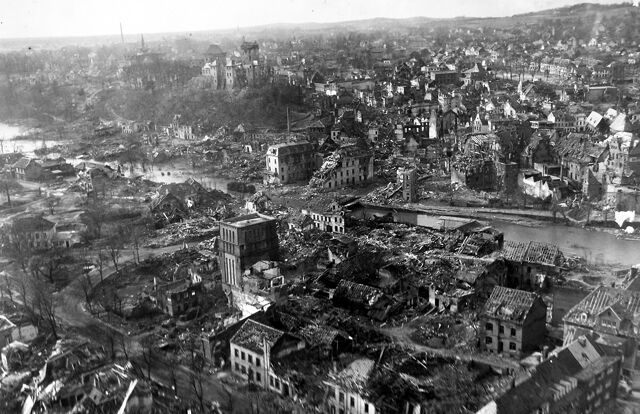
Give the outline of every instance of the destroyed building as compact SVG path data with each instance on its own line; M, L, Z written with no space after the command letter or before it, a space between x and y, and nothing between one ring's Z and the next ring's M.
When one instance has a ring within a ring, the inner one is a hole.
M204 290L201 282L195 283L189 279L176 281L154 286L154 296L159 308L165 313L173 317L179 316L186 312L199 306L203 298Z
M245 270L260 260L277 260L279 247L276 226L276 222L274 218L256 213L240 216L220 222L219 257L219 264L222 275L223 284L228 287L242 287L242 276Z
M403 201L408 202L417 202L418 200L417 170L414 168L400 168L397 172L397 181L402 187L402 197Z
M531 241L527 242L518 242L508 241L504 244L503 255L509 265L510 273L506 283L510 286L515 286L530 290L536 287L548 285L547 277L557 275L560 269L564 256L557 246L549 244Z
M345 234L345 212L342 206L335 200L324 204L320 199L319 201L302 210L302 214L310 217L313 221L314 227L320 230L332 233L336 233Z
M546 332L546 320L547 308L540 296L534 293L497 286L493 290L482 312L480 325L481 337L480 346L482 350L486 350L492 353L503 353L518 358L527 353L535 351L543 343Z
M3 226L8 232L12 243L27 244L22 247L28 247L36 249L46 249L54 246L55 230L55 223L45 219L40 215L23 215L13 219L12 224Z
M292 387L290 382L278 376L273 371L272 360L285 357L304 348L305 344L304 340L251 319L245 321L241 327L230 340L230 361L233 373L249 382L269 391L279 394L285 397L291 397L295 395L295 391Z
M308 180L312 175L316 168L316 158L314 148L312 144L306 141L299 141L301 142L279 144L270 146L267 150L266 157L266 170L264 178L265 184L286 184L298 181Z
M373 360L366 358L362 358L354 361L346 368L338 372L330 373L324 382L327 388L326 410L331 413L376 414L376 407L369 399L367 392L367 384L372 374L375 364Z
M318 187L328 189L334 189L361 183L372 179L374 174L373 164L374 160L373 152L354 144L342 145L337 151L324 158L320 168L314 174L309 183L310 187Z
M497 178L496 168L492 159L475 156L458 156L451 165L451 184L459 184L478 191L495 191Z

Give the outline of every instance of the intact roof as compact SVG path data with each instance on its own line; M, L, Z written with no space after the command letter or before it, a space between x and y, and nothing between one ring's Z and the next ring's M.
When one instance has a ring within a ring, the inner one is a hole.
M549 244L531 241L527 242L522 242L508 241L504 243L503 254L506 260L517 262L535 263L552 266L558 265L562 255L562 253L557 246Z
M17 168L24 169L29 165L29 163L36 160L32 158L28 158L24 157L22 158L21 158L12 165L13 168Z
M300 153L305 152L309 152L313 150L313 146L307 141L300 141L296 142L291 142L278 144L269 146L267 150L267 155L273 155L280 156Z
M249 319L242 326L233 336L229 342L250 350L259 354L263 354L263 344L266 343L269 348L273 347L278 340L284 335L284 332L266 325L253 320Z
M598 322L598 317L604 311L610 308L612 312L621 319L629 319L633 325L637 326L640 321L640 292L621 289L603 286L600 286L575 305L565 316L563 320L570 323L586 327L592 328L596 326ZM625 336L631 336L640 337L640 333L635 329L630 329L626 331ZM613 330L614 335L618 333L615 328L610 327L606 327L607 330ZM603 325L601 328L606 329Z
M578 382L587 381L616 361L616 357L606 355L603 349L593 342L585 337L581 337L556 353L539 365L533 372L530 378L508 391L496 400L498 414L525 414L542 407L545 403L555 401L578 387Z
M245 227L261 223L265 223L270 222L276 220L274 218L256 213L244 215L224 220L220 224L228 225L239 228Z
M505 320L511 320L517 322L523 322L526 318L531 310L536 300L540 298L537 294L530 292L498 286L496 286L492 292L484 307L484 314L490 317Z
M206 55L221 55L226 54L221 48L218 44L211 44L208 48L206 52Z
M15 230L19 232L41 232L46 231L51 229L56 225L52 222L40 216L22 216L14 219L12 224Z

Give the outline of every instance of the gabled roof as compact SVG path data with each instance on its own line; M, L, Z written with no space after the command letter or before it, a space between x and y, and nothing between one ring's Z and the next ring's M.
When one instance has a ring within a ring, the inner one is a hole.
M17 168L24 169L33 161L34 162L37 160L32 158L22 157L24 158L21 158L12 165L13 168Z
M271 349L279 339L285 334L284 332L266 325L253 320L249 319L242 326L233 336L230 341L230 343L243 347L259 354L263 354L263 344L266 344Z
M640 292L626 290L604 286L600 286L572 308L565 316L563 320L570 323L591 328L595 327L598 322L598 318L607 308L611 308L614 313L621 319L626 319L636 326L640 323ZM631 336L640 337L640 332L636 329L629 329L624 336Z
M218 44L211 44L208 48L205 54L208 55L222 55L226 54L221 48Z
M24 217L15 218L12 224L14 229L18 232L24 233L37 232L43 232L52 229L55 225L52 221L47 220L40 216L22 216Z
M351 302L361 304L366 306L370 306L376 303L383 295L382 291L376 288L366 285L349 281L345 279L341 279L336 288L334 294L334 298L338 298L345 299Z
M503 254L506 260L522 263L534 263L552 266L558 265L558 262L562 255L561 251L554 245L532 241L528 242L521 242L507 241L504 245Z
M601 347L586 337L581 337L566 346L536 367L530 377L495 400L498 414L523 414L533 412L541 408L547 403L553 403L578 387L580 382L588 381L616 361L616 357L607 355Z
M493 290L484 308L484 315L493 318L505 320L509 320L522 323L527 317L535 302L540 299L540 296L534 293L500 286L496 286Z
M568 160L586 163L594 162L596 160L608 149L604 146L598 145L591 141L591 137L587 134L576 133L572 132L565 137L558 138L555 143L555 150L558 155L559 156Z
M166 192L168 193L164 193L156 198L152 199L150 203L150 209L153 210L155 209L161 204L165 201L168 201L175 200L179 207L183 208L182 200L181 200L171 192Z

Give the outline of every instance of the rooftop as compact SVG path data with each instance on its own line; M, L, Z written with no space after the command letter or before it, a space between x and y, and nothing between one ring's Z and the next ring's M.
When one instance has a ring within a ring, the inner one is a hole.
M335 374L330 374L329 377L332 382L346 389L354 391L362 391L366 384L373 370L375 364L373 360L366 358L362 358L354 361L341 371Z
M510 390L495 401L497 405L497 413L507 413L511 414L528 413L543 407L548 402L555 402L573 390L579 387L579 382L588 381L615 361L615 357L608 356L599 346L585 337L581 337L555 353L536 368L529 378Z
M240 228L267 222L274 221L275 219L271 217L265 215L261 215L257 213L251 213L253 214L244 215L233 218L227 219L220 224L229 225L238 228Z
M485 305L484 314L490 317L506 320L511 320L517 322L523 322L532 308L536 300L540 298L537 294L530 292L498 286L496 286L493 290L488 300Z
M600 286L589 294L581 301L572 308L564 317L564 321L582 326L593 328L598 324L599 316L606 310L610 308L613 313L619 318L631 322L625 332L622 332L624 324L620 323L620 328L607 327L601 326L602 329L611 329L613 334L621 334L628 336L640 337L640 333L633 325L637 326L640 321L640 292L626 290L604 286Z
M557 246L549 244L531 241L529 242L521 242L507 241L504 245L503 254L506 260L523 263L534 263L552 266L558 265L559 260L562 256L562 253Z
M284 332L258 322L248 319L243 325L235 334L231 339L230 342L234 344L250 350L259 354L263 354L263 344L266 343L269 348L273 347L276 342L284 335Z

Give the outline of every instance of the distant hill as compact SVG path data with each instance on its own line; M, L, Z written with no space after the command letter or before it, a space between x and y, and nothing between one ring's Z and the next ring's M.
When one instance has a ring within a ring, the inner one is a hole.
M588 3L580 4L505 17L490 17L486 18L470 17L443 18L417 17L397 19L383 17L363 20L322 23L289 23L273 24L222 30L144 34L147 41L152 42L177 37L189 37L195 40L216 37L228 37L232 38L246 36L283 38L295 34L324 34L334 32L357 31L357 32L390 31L398 33L410 33L415 27L445 27L454 25L459 28L488 27L505 29L505 28L536 24L549 19L555 20L569 18L578 18L586 24L605 18L622 16L631 10L638 10L629 3L608 5ZM24 49L30 46L39 49L48 49L70 45L88 46L98 44L111 44L120 42L120 35L107 35L103 36L26 39L0 39L0 51ZM137 41L137 35L125 35L125 42Z

